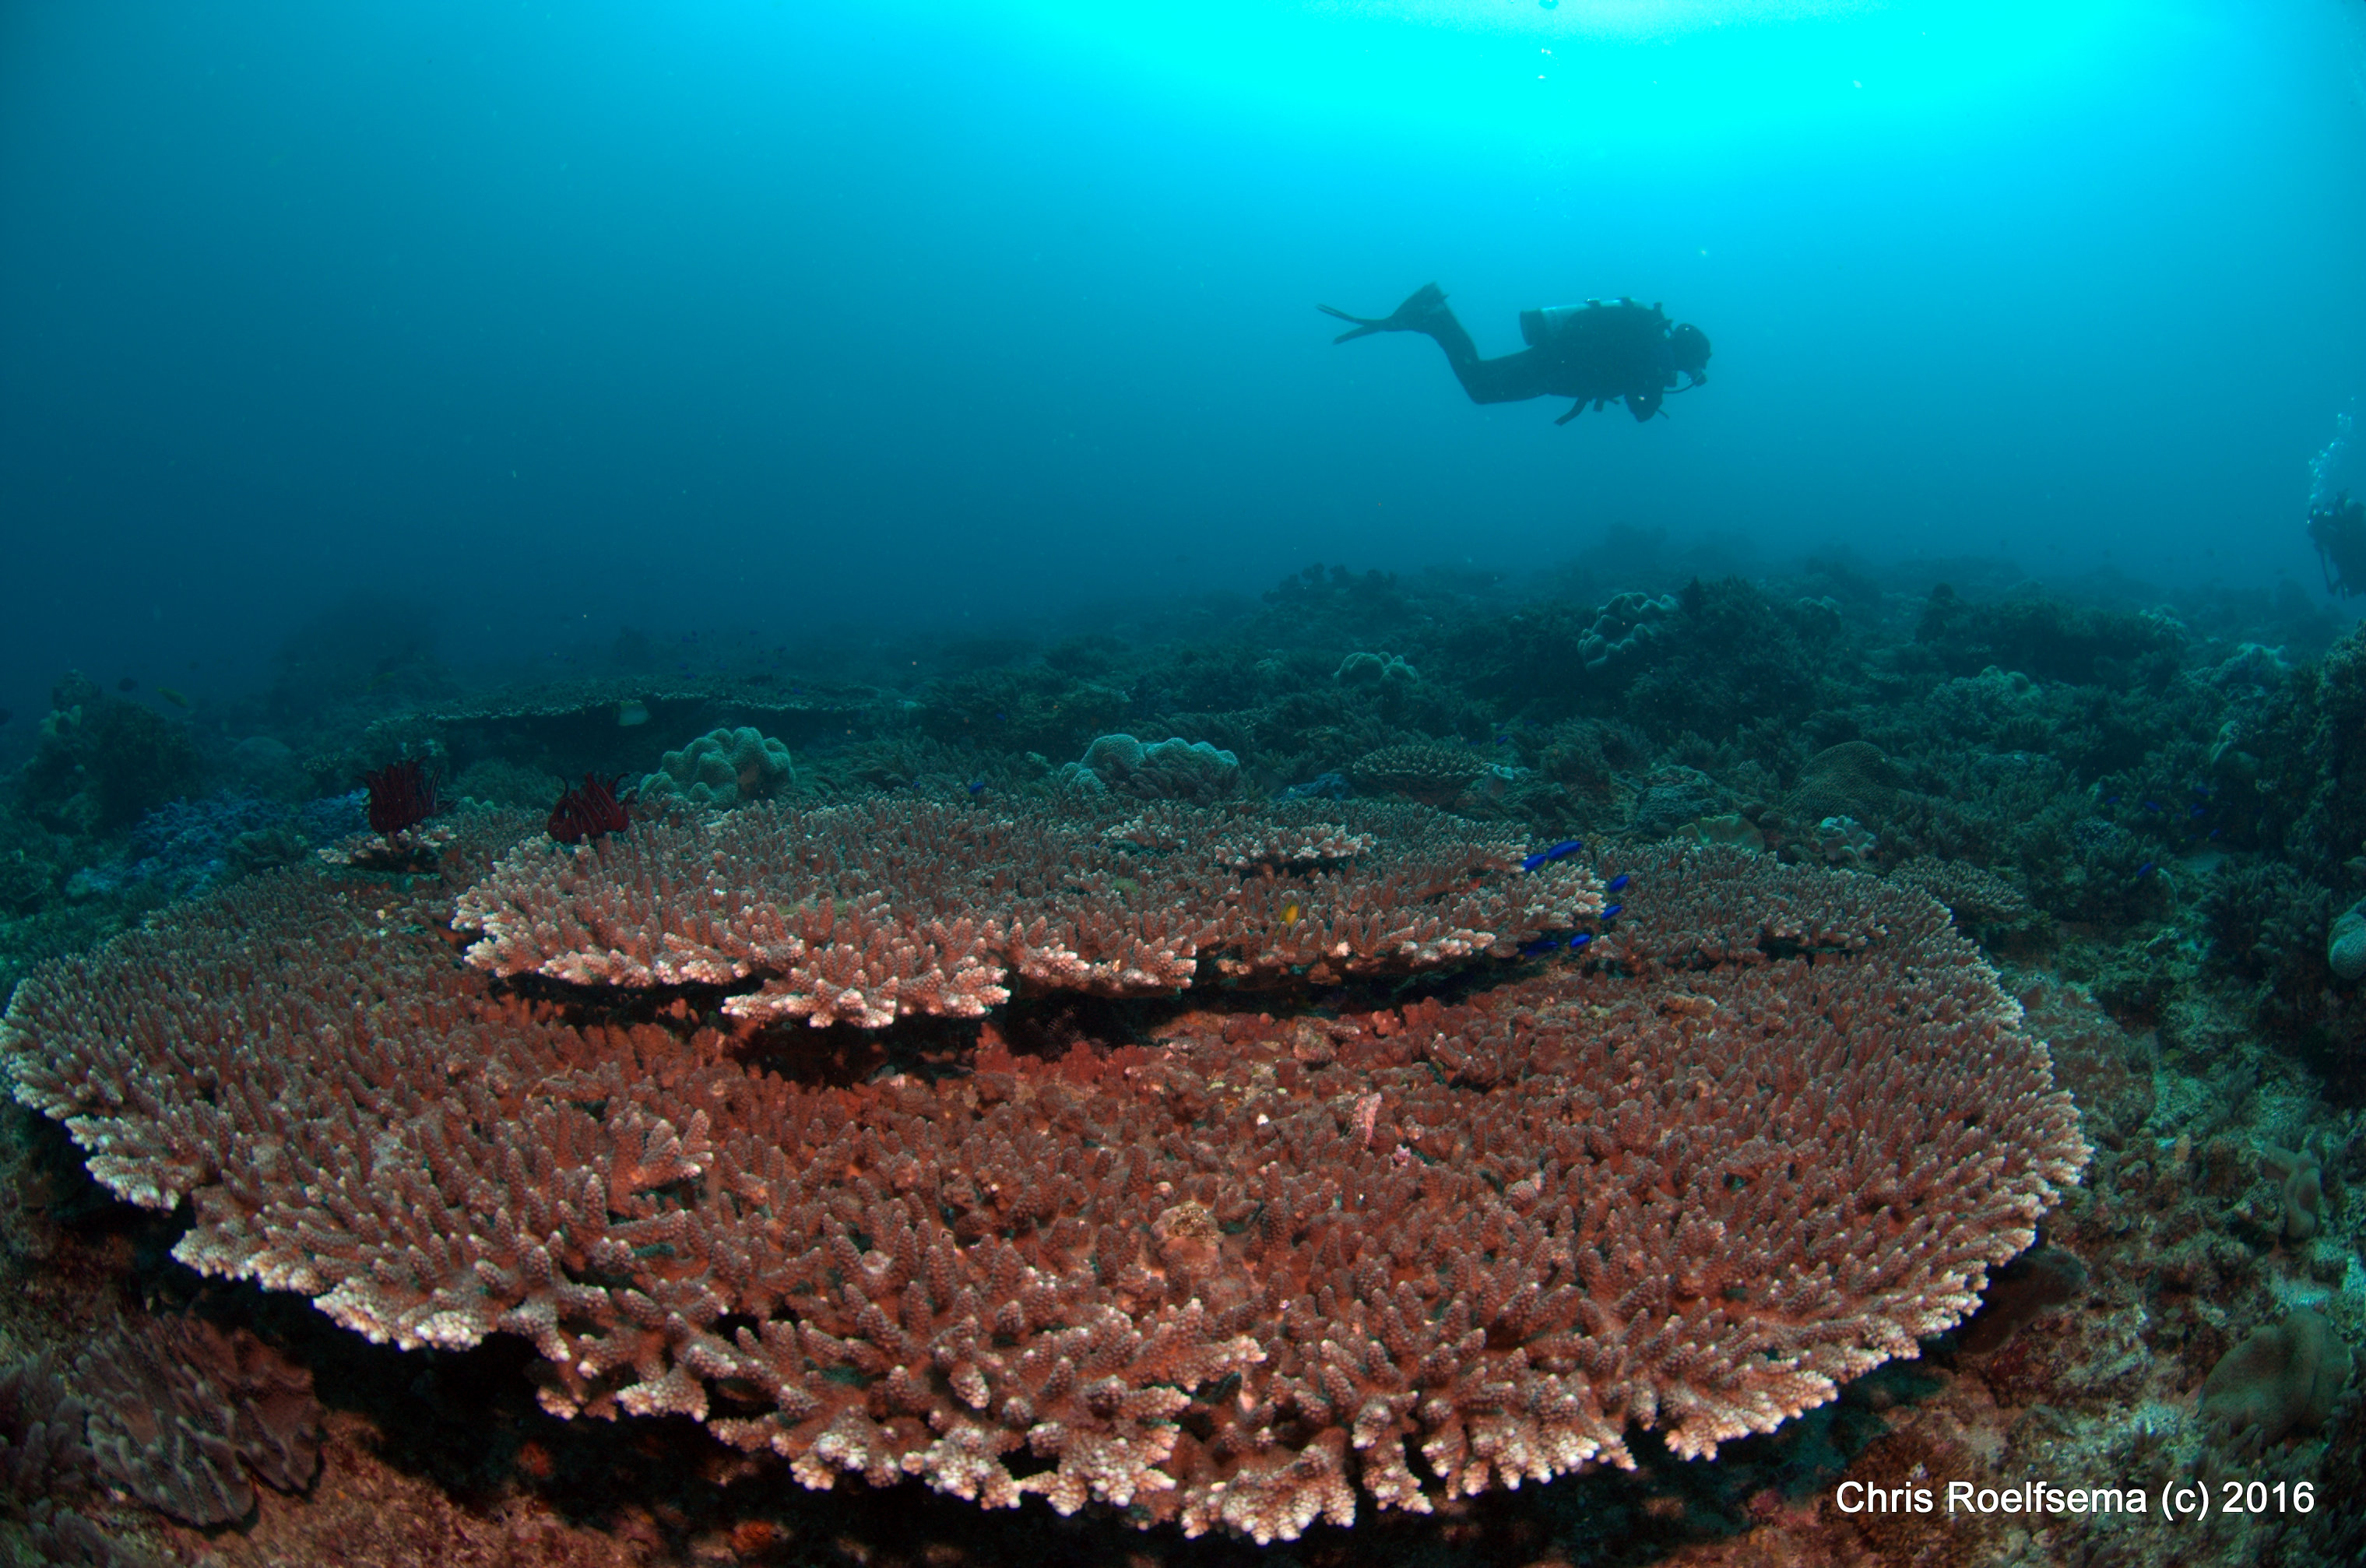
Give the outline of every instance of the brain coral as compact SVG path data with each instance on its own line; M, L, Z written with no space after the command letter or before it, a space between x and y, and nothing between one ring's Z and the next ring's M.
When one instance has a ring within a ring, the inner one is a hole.
M1893 780L1894 771L1880 750L1867 742L1852 740L1834 745L1816 754L1804 765L1797 786L1783 800L1786 812L1810 824L1829 817L1843 817L1877 826L1887 818L1895 805L1897 792Z
M473 816L444 874L406 887L305 870L260 877L24 982L0 1035L18 1099L65 1123L100 1182L137 1204L194 1209L176 1256L195 1269L306 1294L346 1328L408 1348L521 1335L537 1348L542 1403L558 1415L684 1415L815 1487L915 1479L992 1507L1024 1496L1273 1540L1373 1505L1425 1512L1449 1498L1629 1460L1626 1434L1642 1427L1692 1457L1831 1399L1836 1385L1960 1320L2088 1156L2042 1045L1938 904L1909 889L1722 850L1669 850L1639 864L1626 919L1574 963L1434 998L1277 1018L1215 988L1198 1011L1167 1008L1150 1044L1077 1043L1060 1056L1014 1052L986 1020L964 1071L835 1087L802 1081L774 1038L705 1004L611 1009L620 977L528 998L453 955L447 927L467 888L527 826ZM1252 926L1279 942L1326 896L1334 914L1462 897L1456 833L1401 808L1366 832L1209 813L1114 825L1132 854L1244 868L1242 880L1179 871L1160 895L1205 922L1288 874L1300 886ZM603 860L614 897L694 947L762 895L705 899L770 872L706 843L702 857ZM514 876L486 908L580 894ZM1098 930L1091 874L1067 919ZM1105 844L1112 824L1067 825Z

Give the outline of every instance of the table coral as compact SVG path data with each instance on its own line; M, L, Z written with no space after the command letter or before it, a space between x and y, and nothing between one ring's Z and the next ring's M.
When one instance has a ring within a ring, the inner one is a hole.
M715 821L648 823L587 853L534 842L517 848L458 901L457 922L481 934L468 959L499 975L533 973L575 984L635 987L760 982L726 1004L732 1016L754 1024L790 1018L879 1029L913 1013L975 1018L1008 998L1010 982L1115 997L1161 994L1191 984L1202 960L1234 983L1333 982L1343 976L1428 969L1485 953L1508 958L1521 941L1598 911L1599 887L1575 864L1524 875L1521 841L1419 808L1339 805L1285 807L1261 816L1166 804L1121 818L1113 810L980 809L895 800L808 810L760 807ZM1378 832L1387 836L1386 853L1365 856Z
M1370 1010L1275 1019L1220 987L1144 1043L1023 1054L985 1022L964 1073L832 1088L790 1080L686 1008L606 1010L600 1001L660 983L665 966L757 979L760 942L795 934L776 897L838 906L858 871L872 881L853 918L946 919L984 892L1047 942L1056 929L1087 973L1156 924L1254 933L1211 941L1257 980L1312 912L1281 890L1337 874L1328 930L1392 928L1391 899L1575 897L1590 878L1492 876L1458 824L1412 812L1276 818L1155 807L1137 818L947 812L903 799L844 814L738 813L738 840L648 825L587 852L509 848L527 825L475 817L436 880L262 876L26 981L0 1036L19 1100L64 1123L102 1184L148 1208L192 1207L176 1256L198 1270L307 1294L340 1325L408 1348L527 1337L545 1406L564 1416L685 1415L738 1448L773 1452L806 1486L916 1478L984 1506L1107 1504L1134 1521L1279 1540L1374 1506L1426 1512L1450 1498L1629 1460L1632 1428L1695 1457L1832 1398L1835 1385L1960 1320L2088 1156L2045 1049L1936 902L1887 884L1724 851L1667 851L1639 864L1626 916L1577 963L1510 970L1501 984ZM578 964L582 991L532 1002L451 953L455 908L518 967Z
M1448 746L1408 744L1380 748L1356 760L1351 770L1358 786L1375 794L1394 795L1427 805L1445 806L1456 800L1484 771L1485 761L1464 750Z

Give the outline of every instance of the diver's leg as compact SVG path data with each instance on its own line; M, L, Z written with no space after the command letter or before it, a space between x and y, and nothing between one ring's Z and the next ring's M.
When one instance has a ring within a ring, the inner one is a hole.
M1545 394L1552 368L1539 349L1530 348L1493 359L1482 359L1470 336L1440 296L1419 318L1419 323L1406 329L1423 332L1437 342L1470 400L1481 404L1527 400Z
M1432 331L1431 335L1438 341L1464 390L1472 401L1482 404L1529 400L1545 394L1550 368L1539 350L1532 348L1493 359L1480 359L1466 332L1449 315L1446 323L1452 331Z
M1472 339L1450 310L1442 290L1433 281L1406 299L1388 318L1362 319L1325 304L1317 307L1323 312L1354 323L1354 329L1337 336L1335 344L1382 332L1414 332L1429 335L1439 344L1467 394L1478 403L1522 400L1544 394L1551 369L1538 349L1529 349L1492 360L1481 358Z

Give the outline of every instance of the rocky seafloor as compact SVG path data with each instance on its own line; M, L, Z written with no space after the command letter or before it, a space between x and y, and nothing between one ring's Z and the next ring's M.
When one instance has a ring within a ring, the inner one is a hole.
M1986 954L2075 1098L2093 1160L1976 1316L1782 1426L1689 1462L1637 1436L1637 1464L1451 1502L1427 1517L1377 1511L1273 1545L1132 1528L1106 1506L988 1512L917 1486L805 1491L777 1461L721 1447L685 1417L561 1421L536 1405L521 1340L404 1352L337 1330L301 1297L205 1280L170 1256L188 1220L116 1202L55 1125L12 1107L0 1222L0 1548L25 1561L223 1563L1284 1563L1588 1564L2347 1562L2366 1558L2366 1450L2349 1366L2366 1330L2357 1202L2366 1086L2366 637L2301 591L2165 594L2113 580L2041 589L1995 561L1881 569L1827 559L1741 576L1663 562L1575 565L1531 582L1309 568L1256 599L1116 605L1044 636L772 638L724 629L619 637L523 681L459 675L391 615L326 617L291 641L266 694L212 702L69 673L0 795L0 986L251 877L313 871L365 834L362 774L407 758L434 771L447 806L546 809L587 773L701 811L762 799L813 806L905 792L941 801L1407 799L1591 855L1681 840L1906 882L1932 892ZM2005 1487L2144 1487L2143 1514L1851 1512L1842 1488ZM174 1403L256 1410L263 1428L174 1445L140 1409ZM1136 1045L1149 1015L1110 1007L1043 1025L1061 1048ZM2207 1517L2163 1517L2161 1485L2183 1478L2214 1499ZM1402 1002L1466 975L1355 1000Z

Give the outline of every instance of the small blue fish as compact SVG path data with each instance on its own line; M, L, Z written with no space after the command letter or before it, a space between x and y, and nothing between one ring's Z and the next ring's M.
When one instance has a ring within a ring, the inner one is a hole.
M2147 812L2157 813L2162 809L2158 803L2148 798L2141 803Z
M2114 805L2118 803L2122 797L2117 793L2104 797L2102 803L2107 806Z
M969 783L966 787L968 794L974 797L982 793L987 785L982 779Z
M1582 840L1570 840L1559 842L1546 849L1525 857L1521 863L1523 871L1531 873L1546 863L1559 860L1583 848Z
M2220 828L2214 827L2209 830L2207 837L2213 840L2219 838L2222 830Z
M2189 816L2192 818L2199 818L2206 815L2206 807L2198 804L2190 807Z
M1569 950L1573 952L1582 949L1590 943L1594 939L1591 933L1580 932L1571 937L1568 943Z
M1527 956L1541 956L1557 949L1560 944L1557 939L1548 938L1523 945L1520 951Z
M1606 907L1601 912L1600 918L1606 920L1617 918L1623 912L1623 903L1615 903Z
M2150 875L2156 868L2153 863L2146 863L2140 866L2135 874L2135 880L2141 880Z
M2205 784L2197 783L2191 786L2192 791L2196 795L2208 796L2212 792L2210 786Z
M1614 893L1621 891L1631 881L1631 874L1621 873L1607 884L1607 891Z

